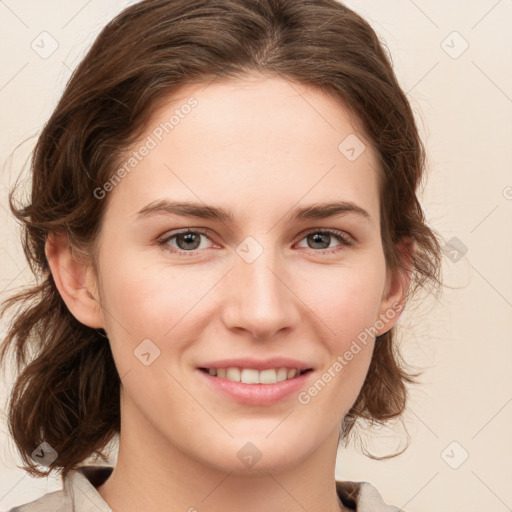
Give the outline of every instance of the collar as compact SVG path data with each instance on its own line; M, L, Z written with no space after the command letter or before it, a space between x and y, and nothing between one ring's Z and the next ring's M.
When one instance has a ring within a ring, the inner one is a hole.
M88 465L79 467L69 472L63 484L66 497L75 512L113 512L98 492L96 488L105 482L112 472L114 467L109 465ZM336 488L338 495L345 506L357 512L396 512L401 509L386 504L374 486L368 482L336 481Z

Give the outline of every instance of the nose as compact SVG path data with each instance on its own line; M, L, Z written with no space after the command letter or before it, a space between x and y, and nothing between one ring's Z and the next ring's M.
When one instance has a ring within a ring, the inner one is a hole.
M260 340L265 340L273 338L281 331L292 330L298 323L300 319L300 299L294 294L292 285L284 264L272 250L267 248L262 253L255 261L249 262L242 257L235 255L234 269L228 274L228 278L224 284L226 297L223 308L222 316L225 326L231 330L249 333L251 337Z

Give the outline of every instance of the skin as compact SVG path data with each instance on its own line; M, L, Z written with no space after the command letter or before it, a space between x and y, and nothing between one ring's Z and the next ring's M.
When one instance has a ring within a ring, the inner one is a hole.
M340 425L363 385L374 347L373 337L308 404L300 404L296 394L270 406L240 404L206 385L196 372L201 362L229 357L292 357L312 364L308 387L320 377L367 327L405 298L410 276L387 271L381 240L376 155L369 141L352 121L345 106L320 92L273 76L247 76L241 79L187 86L154 113L143 140L193 95L199 103L105 198L108 203L98 243L98 276L89 263L75 259L62 236L49 237L46 252L59 291L74 316L86 325L106 329L122 384L120 445L117 464L110 478L97 490L112 509L125 512L207 510L213 512L243 510L247 512L275 510L321 512L343 510L334 488L336 455ZM137 220L138 210L158 199L200 202L232 211L232 223L164 213ZM367 211L369 218L353 213L318 219L289 220L293 208L334 200L352 202ZM205 228L195 255L185 254L188 245L175 238L160 246L158 240L184 228ZM356 134L366 145L365 151L353 162L337 149L348 134ZM350 236L355 245L347 246L333 235L322 245L307 237L309 230L337 229ZM235 250L247 236L253 237L264 250L256 260L248 264ZM147 367L133 353L143 339L150 339L160 349L160 355ZM236 456L249 441L261 452L261 459L250 468ZM377 334L387 332L400 317L397 313Z

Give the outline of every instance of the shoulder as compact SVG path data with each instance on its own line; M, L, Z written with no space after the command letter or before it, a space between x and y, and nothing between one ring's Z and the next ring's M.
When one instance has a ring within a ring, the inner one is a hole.
M401 508L386 504L378 491L370 482L336 481L336 486L338 494L343 504L357 512L405 512Z
M63 481L63 489L49 493L31 502L20 505L11 509L6 512L112 512L108 506L97 491L96 487L105 481L113 470L113 466L82 466L70 471Z
M72 506L66 496L64 490L59 490L47 494L37 499L25 504L13 508L6 512L62 512L73 511Z

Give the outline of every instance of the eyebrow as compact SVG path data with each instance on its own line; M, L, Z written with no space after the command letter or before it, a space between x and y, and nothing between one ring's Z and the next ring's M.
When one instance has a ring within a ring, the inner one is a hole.
M223 208L194 202L186 202L172 201L161 199L150 203L139 210L136 214L136 220L164 214L172 214L181 216L192 217L215 220L227 223L232 223L235 219L233 213ZM289 221L297 220L320 219L341 215L351 214L355 214L370 222L372 221L370 214L361 207L350 201L337 201L333 202L318 203L293 209L288 216Z

